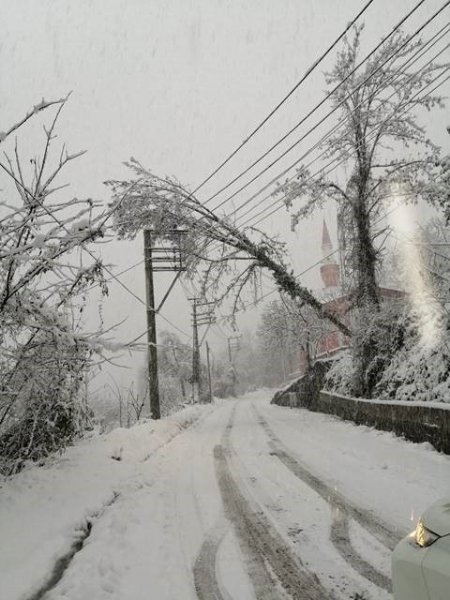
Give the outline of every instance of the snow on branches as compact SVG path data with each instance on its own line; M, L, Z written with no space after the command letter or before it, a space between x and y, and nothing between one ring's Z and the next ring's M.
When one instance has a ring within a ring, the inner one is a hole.
M83 296L92 283L99 283L106 294L102 263L88 247L104 237L107 213L98 211L99 205L90 199L68 198L57 192L67 186L56 183L65 166L84 153L69 154L63 145L54 161L50 150L56 136L55 127L67 99L48 102L43 100L1 136L0 140L5 148L4 157L0 164L4 177L0 202L0 433L0 470L11 472L17 470L25 459L37 458L59 447L77 434L84 409L79 402L80 387L98 343L76 330L83 308ZM44 144L39 157L26 160L20 155L18 136L12 141L12 133L20 134L24 124L44 111L46 115L53 109L49 126L44 126Z
M250 286L257 294L260 273L264 268L270 272L279 290L313 308L319 317L328 319L345 334L349 335L348 328L332 313L327 311L308 289L304 287L285 263L285 245L252 227L238 228L228 216L211 211L173 177L157 177L133 158L126 164L133 172L134 178L130 180L105 182L113 192L111 208L114 212L114 222L119 238L133 239L141 229L152 229L156 238L170 240L176 231L183 231L182 253L190 276L198 278L203 294L213 298L218 305L227 299L231 304L232 315L244 305L243 294Z
M345 262L351 267L353 310L367 313L380 311L380 297L377 279L384 244L390 232L384 222L385 216L400 196L392 191L396 186L402 189L401 199L403 203L416 201L419 196L442 206L449 200L444 188L436 183L440 162L440 150L427 136L426 129L418 122L422 112L443 107L443 98L435 93L450 65L436 61L445 48L431 56L427 55L435 44L425 44L419 39L411 39L400 31L391 36L372 54L362 60L361 39L363 27L357 26L346 40L332 70L326 74L331 109L327 116L335 115L336 123L315 145L319 153L308 164L301 164L293 178L279 184L274 194L282 200L291 213L293 227L329 201L336 203ZM375 343L366 336L359 336L355 327L353 354L357 384L355 389L357 394L370 396L372 389L365 375L374 359ZM344 182L339 167L347 173ZM319 160L319 167L310 167Z

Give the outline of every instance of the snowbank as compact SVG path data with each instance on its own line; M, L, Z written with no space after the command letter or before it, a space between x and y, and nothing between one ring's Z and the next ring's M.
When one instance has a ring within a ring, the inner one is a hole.
M129 462L137 462L145 460L158 448L167 442L198 419L205 411L205 407L201 407L196 405L196 406L186 408L179 412L159 421L149 421L138 424L129 429L123 428L118 428L104 436L106 454L115 460Z
M106 435L97 435L79 442L60 455L52 457L43 467L32 465L13 478L2 482L0 486L0 530L3 536L0 551L0 599L19 600L30 597L45 585L58 559L68 554L73 546L88 529L91 522L126 489L140 487L139 464L189 426L211 411L213 407L209 405L189 407L160 421L151 421L137 425L129 429L117 429Z

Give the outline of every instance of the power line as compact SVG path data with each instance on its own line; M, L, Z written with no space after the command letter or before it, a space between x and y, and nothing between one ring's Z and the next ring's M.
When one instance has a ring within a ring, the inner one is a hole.
M277 198L276 201L255 215L250 219L239 226L243 227L259 216L263 214L272 208L275 207L272 211L258 220L252 223L253 227L274 214L284 206L282 204L278 205L279 203L283 201L283 198ZM334 170L341 164L345 162L354 153L348 154L337 164L324 174L324 176L327 175ZM439 84L427 93L432 93L450 79L450 74ZM317 176L319 174L330 165L334 162L340 159L335 159L324 167L315 173L310 179ZM443 75L450 70L450 67L447 67L444 71L439 74L429 85L433 83ZM427 86L419 91L423 91ZM391 165L394 167L396 165Z
M339 247L327 255L314 263L310 265L295 277L297 279L301 277L308 272L319 265L325 260L333 256L339 252ZM255 301L246 303L239 309L235 312L241 312L245 311L247 307L251 306L255 306L261 302L264 299L280 290L277 288L273 288L266 293ZM390 216L394 212L400 208L400 206L396 206L389 211L381 216L380 218L375 221L374 225L376 225L384 219ZM416 197L416 193L409 193L407 194L401 194L401 198L412 197L410 196ZM225 316L218 320L225 321L229 319L231 315ZM437 177L437 181L443 177L441 175ZM450 75L449 77L446 79L450 79Z
M450 0L434 15L413 35L416 35L420 31L438 14L449 4L450 4ZM321 260L316 263L315 263L300 273L297 277L299 277L303 275L310 270L322 262L323 259L321 259ZM423 2L419 2L419 3L411 13L404 18L398 26L399 27L401 23L403 23L406 18L423 3L424 0L421 1ZM272 293L273 293L277 290L271 290L273 291L269 292L260 298L258 301L259 302L264 298L271 294ZM172 323L166 319L170 324L180 331L181 331L180 329L173 325L173 323ZM405 44L410 42L409 41L415 36L411 36L404 45L407 45ZM391 60L395 54L394 54L387 60ZM387 36L383 41L382 43L387 39L388 39L389 36ZM395 28L391 33L390 35L391 35L395 32ZM181 332L185 335L189 337L185 332ZM367 56L365 60L367 60L368 57ZM234 152L236 153L238 150L238 149ZM204 183L206 183L207 180L206 179ZM233 155L230 155L230 159L232 156ZM441 75L439 77L443 74L441 72ZM443 81L442 83L439 85L442 85ZM210 177L211 178L213 175L210 176ZM132 293L129 289L130 293ZM378 45L377 49L379 47ZM256 129L255 132L256 134ZM219 169L221 168L220 166ZM263 217L266 218L268 217ZM403 45L402 47L404 47ZM385 62L387 62L386 60ZM362 64L361 62L360 64ZM385 64L384 62L383 64ZM422 89L421 91L423 91ZM250 139L249 137L248 139ZM224 162L223 164L225 164ZM199 187L201 187L200 185ZM199 189L198 187L197 189ZM197 191L196 189L195 191ZM194 191L193 193L195 193ZM220 193L219 191L218 193ZM268 214L267 216L269 216ZM333 252L332 254L334 254ZM131 266L130 268L132 268ZM128 268L127 270L129 270ZM114 276L113 278L115 278ZM120 281L119 283L121 283ZM122 283L121 285L123 285ZM253 304L252 302L251 304ZM373 74L372 75L373 77ZM242 148L242 145L241 146Z
M143 264L145 262L145 258L124 269L114 276L119 277L124 274ZM113 277L109 277L100 282L95 283L86 289L89 291L98 287L104 283L106 283L114 279Z
M260 302L268 296L276 292L278 288L275 288L262 296L256 302L252 302L244 305L243 309L236 312L241 312L241 310L245 310L246 306L255 305ZM323 258L321 260L311 265L306 269L296 276L296 278L300 277L313 268L322 262ZM437 77L426 86L417 92L418 94L431 85L444 74L440 73ZM445 83L450 78L450 74L446 79L433 88L429 93L432 93L436 89ZM397 210L398 207L395 207L394 209L379 219L375 224L393 212L393 210ZM336 250L329 254L326 258L333 256L338 250ZM220 320L225 320L229 317L224 317ZM406 112L411 109L409 108L403 112ZM278 207L274 212L282 207ZM406 194L402 195L406 197ZM447 71L450 67L446 69Z
M261 193L299 163L306 156L316 148L341 126L342 123L338 123L333 129L324 136L309 150L286 169L249 198L234 211L230 216L234 215L246 205L247 205ZM409 67L417 61L447 34L445 30L449 25L445 25L417 51L402 64L400 68L389 81L392 82L393 78L397 76L409 63ZM244 225L251 222L255 218L263 214L283 200L278 198L270 205L246 221ZM323 167L315 174L310 176L307 181L312 179L329 166L337 161L336 167L347 159L342 160L338 157ZM309 167L326 153L325 149L320 155L308 163L307 167ZM420 68L425 68L446 49L442 50L427 63ZM239 218L242 218L253 212L255 207L251 207ZM271 192L260 201L263 202L273 196ZM385 103L396 93L394 92L382 102ZM413 73L410 78L418 75ZM289 179L291 180L295 178L296 174ZM275 213L274 209L268 216ZM345 119L349 119L350 115ZM442 31L445 31L441 36ZM439 39L434 39L439 36Z
M323 60L334 48L354 24L373 2L375 0L369 0L361 10L347 26L344 30L326 51L322 54L320 58L313 63L302 77L281 101L270 112L244 140L212 173L195 188L192 194L194 194L216 175L253 137L269 120L292 95L317 67ZM422 0L420 4L424 2L426 0Z
M218 330L223 339L227 340L228 338L227 334L225 333L219 323L216 321L213 326L214 327ZM223 315L222 318L224 318Z
M409 68L421 58L448 33L449 24L442 28L405 62L400 67L390 80L389 84L408 64ZM252 217L240 224L241 227L251 224L255 225L272 215L283 207L283 198L277 198L275 201ZM315 173L309 176L305 183L311 181L325 171L331 165L337 163L324 174L327 175L334 170L341 164L347 161L352 154L347 152L344 157L337 157L321 168ZM248 204L263 191L302 160L311 150L309 150L297 160L289 167L247 200L229 216L236 214L241 209ZM411 74L409 80L413 78L432 63L450 46L448 44L436 54L416 72ZM315 145L312 149L314 149L321 144L345 122L345 120L336 125L327 135L322 137ZM448 68L443 71L432 81L416 93L412 99L416 97L443 75L448 69ZM326 148L321 154L308 163L307 167L309 167L320 158L327 153ZM241 219L253 212L256 206L250 208L240 216ZM396 93L394 90L388 97L383 100L381 104L386 104ZM255 222L253 221L274 207L277 207L262 218ZM259 204L272 197L272 193L270 193L262 199ZM433 89L430 93L445 82L445 80ZM298 174L294 174L290 179L291 182ZM407 108L402 112L407 112L411 108ZM374 132L371 137L374 137Z
M275 213L283 207L279 206L274 209L274 210L257 221L253 223L253 226L257 225ZM431 93L437 89L447 81L450 79L450 75L449 74L441 83L431 90L430 89L430 93ZM331 169L327 174L327 175L339 165L337 165ZM450 69L446 69L446 71L444 72L446 72ZM438 76L441 77L442 73ZM281 199L277 201L282 201L282 199ZM268 209L266 209L262 212L264 212ZM343 161L341 161L341 165Z
M110 278L115 280L121 287L137 300L141 304L146 307L146 303L138 296L125 284L114 274L105 267L104 267L110 276ZM184 335L190 337L186 332L181 329L167 318L159 312L158 316L173 327L175 329ZM91 256L95 259L95 257L86 249ZM152 308L156 311L155 307Z
M193 193L194 193L199 189L229 161L240 149L264 124L284 102L295 90L299 86L302 81L302 79L297 85L283 100L272 112L254 131L228 158L224 163L218 167L214 173L199 186L196 189ZM411 12L405 17L400 22L389 35L390 36L385 37L383 41L377 47L365 60L367 60L380 45L390 37L413 12L419 8L419 6L426 0L421 0ZM346 30L338 39L334 44L327 52L323 57L316 62L304 78L303 81L307 77L312 70L314 70L321 61L331 50L334 46L345 34L353 23L348 26ZM106 271L110 273L112 279L116 279L121 286L125 289L138 300L144 304L142 300L136 296L133 292L114 275L110 271ZM426 24L422 26L422 28L418 30L419 31L424 27L438 14L449 4L450 4L450 0L432 17L432 18L428 20ZM177 327L162 315L160 316L179 331L185 335L189 337L188 334ZM361 14L370 5L373 0L370 1L364 8L360 13ZM124 271L125 272L138 265L134 265ZM405 43L406 44L411 40L413 36ZM388 60L392 59L391 56ZM413 35L417 35L417 32ZM219 191L216 195L220 193ZM357 18L360 16L359 14ZM359 67L359 65L355 69Z
M109 278L115 280L118 284L141 304L146 307L146 303L138 296L125 284L113 273L107 268L103 267L111 277ZM160 318L161 318L175 329L184 335L190 337L186 332L181 329L159 312L158 314ZM86 247L85 249L91 256L95 261L96 258ZM129 270L138 265L134 265L127 270ZM155 307L152 309L156 311Z
M298 279L308 272L319 265L325 260L329 259L339 252L339 248L337 248L331 252L327 255L323 257L319 260L312 264L295 276L295 279ZM247 307L258 304L264 299L280 290L277 288L273 288L266 293L262 296L255 302L249 302L244 304L242 308L235 312L240 312L244 311ZM373 226L375 226L399 209L401 205L399 205L392 208L392 209L381 216L374 222ZM400 197L404 198L417 195L413 193L409 193L407 194L401 194ZM230 317L224 317L218 321L227 319ZM442 177L442 175L437 177L438 182Z
M344 104L351 96L356 91L364 85L391 60L415 37L450 4L449 0L419 28L390 56L386 60L367 76L365 80L354 89L337 105L293 144L267 166L261 170L251 179L232 194L219 203L213 210L217 210L237 196L241 192L294 149L296 146L315 130ZM364 59L360 61L346 77L340 82L304 117L286 134L279 140L264 154L255 161L252 165L242 172L231 182L203 204L206 204L226 188L236 181L264 158L312 115L373 55L395 33L414 11L418 9L424 0L422 0L405 16L399 22Z
M146 259L143 259L134 264L118 273L119 274L114 274L110 271L105 268L110 276L106 281L115 280L126 291L131 295L139 302L146 307L146 303L138 296L127 286L119 279L121 275L131 270L144 263ZM189 338L191 336L184 331L163 315L160 311L156 311L156 307L152 307L156 314L163 320L170 325L180 333L184 335ZM138 336L134 341L144 336L148 332L147 328L143 333ZM90 290L100 285L100 283L97 283L87 289Z
M229 216L235 215L253 200L277 181L281 177L282 177L291 170L312 152L319 147L330 137L347 122L357 109L365 103L363 100L353 111L337 124L310 148L290 165L254 194L233 211ZM390 85L398 74L401 74L406 65L410 62L409 67L415 63L448 33L449 25L445 25L443 29L447 29L443 35L426 49L426 47L433 39L429 40L424 46L404 63L389 81L387 85ZM429 65L448 48L448 44L446 47L436 54L433 58L420 68L418 72L412 73L409 79L415 77L418 73ZM326 149L317 156L306 165L307 168L316 162L326 154ZM395 90L389 97L383 100L381 104L385 104L396 94ZM273 196L271 192L260 201L263 202ZM241 218L252 212L253 208L241 215ZM295 174L288 180L292 181L298 175ZM315 176L311 176L308 181L313 177ZM333 159L334 161L339 159Z
M191 279L192 290L185 289L187 288L186 281L180 280L181 285L186 298L189 302L189 297L199 297L203 295L200 292ZM228 339L227 335L222 329L216 320L211 324L213 328L216 327L220 332L220 333L224 339ZM214 310L217 310L219 304L219 300L214 303ZM219 313L219 319L224 319L224 316Z

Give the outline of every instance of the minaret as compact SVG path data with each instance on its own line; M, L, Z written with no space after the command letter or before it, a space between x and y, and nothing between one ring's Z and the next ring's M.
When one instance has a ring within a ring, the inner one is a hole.
M334 254L330 256L333 252L333 248L327 226L325 220L323 221L322 242L322 264L320 268L321 277L325 288L337 287L339 283L339 265L336 260Z

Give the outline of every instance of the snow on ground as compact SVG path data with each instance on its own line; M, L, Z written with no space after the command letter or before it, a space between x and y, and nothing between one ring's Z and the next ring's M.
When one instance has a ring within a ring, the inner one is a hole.
M205 407L192 407L158 422L150 422L85 439L40 467L32 466L14 478L4 481L0 490L0 529L3 542L0 549L0 599L29 600L47 581L58 559L65 555L90 522L94 525L81 550L74 557L60 582L46 595L46 600L149 600L195 600L195 566L202 551L217 550L216 576L218 585L239 600L254 598L238 540L225 516L213 450L223 443L227 424L231 432L230 472L249 502L262 507L271 525L301 558L303 562L339 600L347 600L357 592L372 600L386 600L390 594L355 571L330 542L330 529L337 517L327 501L285 467L271 445L267 432L258 420L259 413L290 454L356 505L385 521L400 534L412 529L419 513L438 498L450 494L450 457L438 453L426 444L413 444L387 433L344 422L332 416L269 405L271 393L266 391ZM359 524L350 521L350 542L362 559L373 565L385 578L389 578L389 551ZM200 566L197 574L207 577L212 574Z
M393 526L405 531L412 530L418 517L428 506L441 497L450 496L450 457L437 451L428 443L413 443L389 433L343 421L334 416L274 406L264 402L256 403L285 445L294 450L313 471L335 485L338 490L362 507L372 510Z
M386 523L401 537L413 529L421 512L440 497L450 497L450 457L436 451L427 443L415 444L389 433L343 421L336 417L304 410L270 405L270 393L247 395L251 403L266 420L286 448L303 465L354 504L369 511ZM324 584L332 582L336 597L348 598L357 593L368 598L384 599L392 597L363 578L348 566L329 542L334 512L308 485L293 481L292 475L273 454L262 431L250 427L256 415L243 405L241 409L242 417L234 430L232 439L241 469L249 487L254 487L257 495L284 537L289 537L297 547L302 560L316 573ZM390 578L390 554L370 533L350 519L350 541L357 553L383 575Z
M11 600L27 597L44 583L59 557L65 555L89 520L96 518L109 503L126 487L140 486L140 466L142 462L180 433L184 429L212 410L211 406L196 406L187 408L163 420L146 422L127 429L118 428L107 434L80 441L59 456L53 456L44 467L32 466L12 479L4 481L0 486L0 527L2 542L0 549L0 599Z
M233 439L243 477L253 492L262 503L271 518L272 523L282 535L293 543L304 565L317 575L326 588L331 588L336 599L347 600L355 596L375 600L387 600L391 596L365 579L350 567L330 542L330 533L334 512L326 501L319 497L315 491L302 482L293 478L291 473L274 457L268 446L264 452L254 453L250 449L253 445L262 448L268 444L261 429L255 431L253 438L242 434L236 426ZM380 557L376 556L376 561L370 561L385 576L390 577L390 567L389 552L384 548ZM368 537L372 545L377 542L361 528L363 534L355 536L359 545L366 547L366 554L373 551L366 543ZM247 410L240 427L245 428L247 418L251 421L252 415ZM256 406L260 409L268 404L256 401ZM300 446L295 443L294 447L298 450Z

